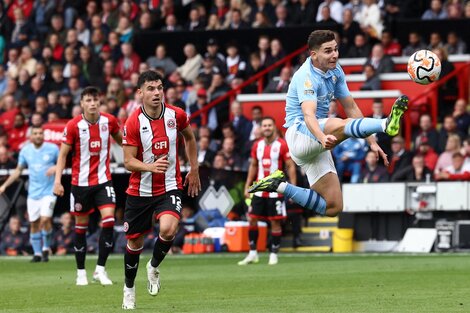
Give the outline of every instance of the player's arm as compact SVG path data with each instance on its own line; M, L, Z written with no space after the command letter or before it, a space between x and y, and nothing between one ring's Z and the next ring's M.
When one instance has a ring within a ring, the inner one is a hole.
M255 181L256 175L258 171L258 163L259 163L257 159L252 157L251 160L249 167L246 181L245 186L245 196L246 198L250 198L251 196L249 192L248 194L248 189L252 184Z
M316 117L317 101L307 100L302 102L301 106L305 121L306 125L309 130L317 139L322 145L326 149L332 149L337 141L336 137L332 135L326 135L321 129L318 121Z
M138 146L125 145L123 146L124 158L124 164L125 168L129 171L136 172L152 172L158 174L165 173L169 165L168 157L166 154L158 158L155 162L149 163L145 163L141 161L136 158L138 149Z
M0 187L0 194L3 194L8 187L20 177L24 167L20 165L18 165L11 175L8 178Z
M117 143L121 146L122 146L122 133L119 129L119 131L113 134L112 135L113 138L116 142Z
M188 195L193 196L197 196L201 189L201 185L199 175L199 166L197 158L197 147L195 137L193 131L189 125L181 131L182 134L185 140L185 148L186 152L190 165L190 169L185 179L184 186L188 185Z
M286 169L289 179L289 180L292 185L296 185L297 184L296 167L294 161L291 159L289 159L285 161Z
M71 150L71 145L64 143L62 143L60 148L59 153L55 170L54 191L53 191L55 195L59 196L63 196L64 192L64 190L63 186L61 182L63 171L65 168L67 155Z

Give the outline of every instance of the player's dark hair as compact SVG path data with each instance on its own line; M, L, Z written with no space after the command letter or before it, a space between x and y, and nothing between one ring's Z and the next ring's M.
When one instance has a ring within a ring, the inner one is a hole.
M81 94L80 99L81 101L85 96L89 95L93 97L99 97L100 93L101 93L100 89L94 86L89 86L85 88L84 88Z
M39 129L43 130L43 127L42 123L39 125L32 125L30 126L31 130L38 129Z
M275 121L273 117L269 116L265 116L261 119L260 123L261 123L265 120L271 120L275 125Z
M163 84L163 79L157 72L150 70L149 70L140 74L139 78L138 79L137 86L139 89L146 83L144 82L161 81Z
M308 49L311 50L315 50L319 49L322 44L326 42L329 42L336 39L333 31L327 30L315 30L309 35L308 40Z

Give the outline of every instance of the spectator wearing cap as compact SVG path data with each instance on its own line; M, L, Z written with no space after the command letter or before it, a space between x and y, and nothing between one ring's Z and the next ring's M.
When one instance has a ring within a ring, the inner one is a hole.
M218 43L215 38L210 38L207 43L206 47L206 51L204 55L204 57L211 57L214 61L214 65L218 67L220 73L226 74L226 65L225 56L221 53L219 51L219 47Z
M155 68L159 67L163 68L164 72L167 74L169 74L173 72L177 69L177 66L173 59L167 55L166 45L162 44L158 44L156 48L155 49L155 55L150 57L146 60L146 62L150 68Z
M206 125L212 132L218 127L218 120L215 106L207 111L204 112L200 115L191 119L191 122L198 127L202 125ZM192 103L189 107L190 114L193 114L201 109L207 105L207 100L208 98L207 91L202 88L197 91L197 97L196 101Z
M186 81L191 82L197 77L199 69L202 64L202 56L197 52L196 48L193 43L189 43L184 46L184 53L186 57L185 63L178 67L177 70Z
M130 80L131 73L138 72L140 62L140 58L133 50L133 46L129 43L123 43L121 47L122 55L123 55L116 64L115 73L119 77L124 80Z
M215 66L214 61L214 59L210 56L206 56L203 60L201 69L199 70L197 78L198 78L203 82L204 88L208 89L210 85L212 80L212 77L214 73L218 73L220 72L217 66Z

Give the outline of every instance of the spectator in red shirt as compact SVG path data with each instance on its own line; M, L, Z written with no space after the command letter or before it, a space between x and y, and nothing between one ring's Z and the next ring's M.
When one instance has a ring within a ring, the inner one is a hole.
M141 61L139 56L133 51L133 46L129 43L123 43L121 46L121 50L123 55L118 61L115 70L115 74L117 75L125 81L130 79L132 73L138 72L139 68L139 65Z
M12 152L16 153L19 151L22 145L27 139L27 134L28 126L22 113L17 113L14 120L13 127L8 133L8 144Z
M392 34L390 30L384 30L382 34L382 38L381 39L384 50L385 55L396 56L401 56L402 54L402 48L400 44L396 39L394 39Z
M438 155L430 145L427 139L423 137L423 139L418 147L418 154L422 155L424 159L424 162L427 168L428 168L432 171L434 171L439 156Z
M452 155L452 164L440 172L436 174L436 180L462 181L470 181L470 167L468 163L465 163L465 157L459 152L457 152Z

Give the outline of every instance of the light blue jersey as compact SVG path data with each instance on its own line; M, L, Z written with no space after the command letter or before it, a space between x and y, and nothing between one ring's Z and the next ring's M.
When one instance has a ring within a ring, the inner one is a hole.
M304 118L301 107L302 102L310 100L317 102L317 108L316 115L317 119L326 118L328 114L330 102L333 98L339 99L351 96L345 81L345 75L340 65L338 63L335 69L324 72L314 67L309 57L294 74L288 89L286 100L286 115L284 127L288 128L297 122L303 122Z
M38 150L34 145L35 144L30 143L23 147L20 151L18 164L22 167L26 168L27 167L29 171L29 177L28 198L36 200L43 198L45 196L49 196L53 195L54 175L50 176L46 176L46 171L57 162L59 150L58 146L52 143L44 142Z

